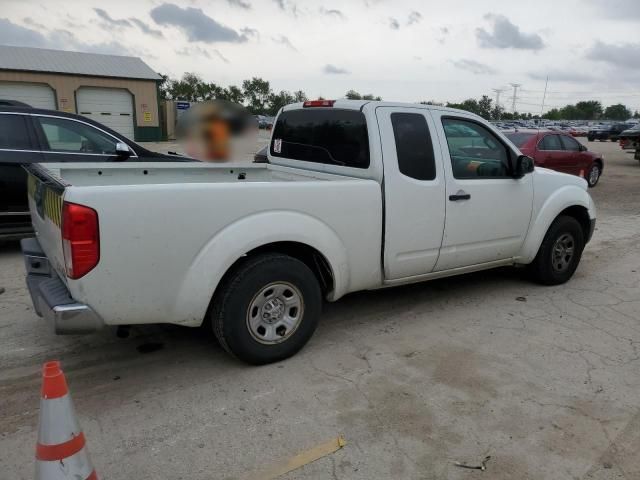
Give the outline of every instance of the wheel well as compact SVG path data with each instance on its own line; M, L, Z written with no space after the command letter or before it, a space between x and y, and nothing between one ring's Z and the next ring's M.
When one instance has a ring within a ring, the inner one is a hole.
M603 166L603 162L602 159L598 158L597 157L594 161L594 163L598 165L600 168L601 170Z
M254 249L248 252L237 260L228 270L225 274L219 285L222 284L227 276L249 257L264 253L280 253L297 259L306 264L312 271L316 277L320 285L323 295L326 295L334 289L334 275L329 263L325 257L318 250L303 243L283 241L267 244Z
M585 243L589 237L591 225L591 220L587 209L581 206L576 205L567 208L560 213L559 216L563 215L572 217L576 219L579 223L583 231Z

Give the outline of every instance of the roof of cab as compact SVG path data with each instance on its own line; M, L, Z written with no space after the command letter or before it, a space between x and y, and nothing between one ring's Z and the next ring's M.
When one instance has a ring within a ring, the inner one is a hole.
M478 118L482 118L471 112L437 105L414 103L383 101L361 100L336 99L332 107L308 107L311 108L335 108L357 110L361 110L364 106L379 107L393 107L418 108L444 111L452 113L463 113L466 115L471 115ZM284 106L282 111L286 111L305 108L304 106L304 102L299 102Z

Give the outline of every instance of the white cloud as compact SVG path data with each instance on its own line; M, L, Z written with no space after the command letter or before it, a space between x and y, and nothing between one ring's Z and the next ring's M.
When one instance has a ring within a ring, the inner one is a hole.
M492 33L483 28L476 28L476 37L481 48L496 48L503 49L507 48L531 50L538 50L544 48L544 43L540 35L533 33L527 33L521 32L519 27L511 22L509 19L502 15L487 14L483 17L492 23Z

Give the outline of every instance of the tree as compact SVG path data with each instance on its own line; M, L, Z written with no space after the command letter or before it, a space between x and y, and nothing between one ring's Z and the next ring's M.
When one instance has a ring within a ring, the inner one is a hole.
M352 100L371 100L380 101L383 99L379 96L375 96L372 94L368 94L362 95L356 91L354 90L349 90L345 95L346 98Z
M204 90L202 86L203 82L201 78L196 74L187 72L183 76L181 80L174 81L170 81L168 91L170 98L178 100L195 101L204 100L201 96Z
M447 102L446 106L452 108L459 109L471 112L478 115L480 114L480 108L477 100L473 99L468 99L460 103L453 103Z
M479 115L483 117L483 118L487 120L491 119L492 99L485 95L484 94L478 102L478 107Z
M362 97L357 91L353 90L349 90L345 95L346 98L352 100L360 100L363 98Z
M225 99L229 101L237 104L242 105L244 100L244 96L242 90L238 87L234 85L231 85L224 90Z
M640 119L640 113L639 111L635 111L634 116L633 114L633 118L638 119Z
M608 119L615 120L626 120L630 118L632 114L630 110L626 106L622 104L616 104L607 107L604 112L604 117Z
M242 86L244 97L248 104L247 107L253 114L264 114L266 111L267 105L270 99L271 91L269 82L258 77L254 77L250 80L244 80Z
M308 100L308 99L304 91L300 90L293 92L294 99L295 97L295 102L303 102Z
M270 94L268 113L274 117L280 109L284 106L296 102L296 97L289 92L283 90L276 94L274 93Z
M602 106L600 102L596 100L592 100L588 101L583 101L576 103L575 108L578 116L574 119L587 120L593 120L598 118L602 115L603 111Z
M158 90L160 99L166 100L170 98L169 89L172 82L168 75L160 74L161 79L158 85Z
M504 111L504 107L503 107L499 105L497 103L491 111L491 119L495 120L499 120L503 117Z

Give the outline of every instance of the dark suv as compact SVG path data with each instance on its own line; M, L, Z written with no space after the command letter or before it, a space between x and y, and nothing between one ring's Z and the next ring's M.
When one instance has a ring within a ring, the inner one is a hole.
M614 141L618 141L620 133L632 127L632 124L620 123L614 124L602 127L597 127L589 130L587 135L588 141L592 141L597 140L604 141L609 140Z
M20 238L33 233L28 209L26 173L21 165L46 162L95 162L132 161L189 161L181 156L165 155L149 151L103 125L81 116L58 111L37 109L25 106L5 105L0 107L0 240Z

